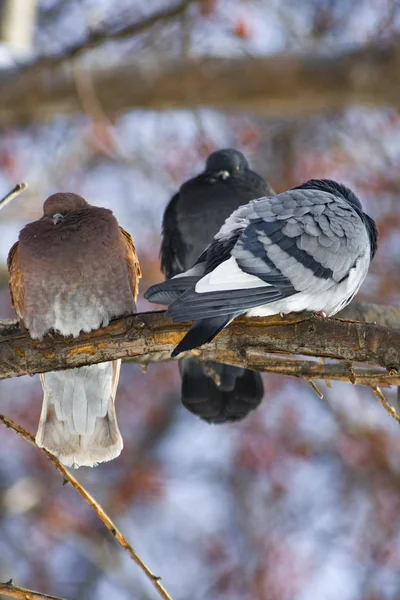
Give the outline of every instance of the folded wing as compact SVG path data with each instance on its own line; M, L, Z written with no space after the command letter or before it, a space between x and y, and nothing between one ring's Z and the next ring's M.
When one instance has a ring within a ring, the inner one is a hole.
M132 236L125 230L121 226L120 229L121 235L125 250L125 258L128 270L128 275L133 298L136 303L139 289L139 281L142 276L141 270L138 259Z
M17 241L12 247L9 252L7 261L9 273L9 286L12 303L15 311L19 319L23 319L24 301L24 291L22 275L19 264L18 245L19 245Z

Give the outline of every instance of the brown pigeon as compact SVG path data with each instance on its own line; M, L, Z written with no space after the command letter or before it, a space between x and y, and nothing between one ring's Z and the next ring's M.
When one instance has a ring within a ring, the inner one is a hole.
M27 225L21 230L18 242L11 248L8 258L10 292L13 304L21 325L27 328L32 338L40 339L50 331L55 331L65 336L78 336L81 331L87 332L107 325L112 318L134 313L141 273L132 237L121 228L110 210L90 205L81 196L71 193L58 193L51 196L44 202L42 218ZM112 460L120 454L123 444L117 422L114 403L120 368L120 360L83 367L42 374L41 379L44 395L36 442L58 457L67 466L94 466L98 463Z

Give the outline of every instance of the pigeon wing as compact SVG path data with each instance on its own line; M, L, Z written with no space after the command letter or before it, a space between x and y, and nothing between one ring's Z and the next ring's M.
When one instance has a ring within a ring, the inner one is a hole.
M339 283L349 276L351 269L357 267L357 261L370 256L370 243L362 215L349 204L331 193L318 190L299 190L295 189L284 193L274 198L270 198L254 203L254 211L257 217L252 219L251 223L235 246L232 253L242 270L280 288L279 273L290 281L297 292L317 293Z
M17 241L12 247L9 252L7 262L9 273L9 286L12 303L16 313L19 319L23 319L24 307L24 290L22 274L20 269L18 249L19 245Z
M139 287L139 281L142 275L132 236L125 230L120 226L121 237L124 245L126 262L128 269L129 282L134 300L136 301L138 295Z
M169 279L180 273L184 270L186 247L179 229L178 219L177 218L178 204L180 196L178 191L172 198L167 206L163 216L162 229L162 241L160 250L161 268L166 278Z

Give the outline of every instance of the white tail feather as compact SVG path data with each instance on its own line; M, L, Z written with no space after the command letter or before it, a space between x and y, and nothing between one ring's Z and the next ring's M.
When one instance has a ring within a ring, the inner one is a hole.
M122 449L123 443L118 426L115 409L115 396L118 383L121 361L117 361L62 371L48 373L40 375L44 393L42 408L36 440L38 446L43 447L59 458L61 462L67 466L94 466L99 463L109 461L117 457Z

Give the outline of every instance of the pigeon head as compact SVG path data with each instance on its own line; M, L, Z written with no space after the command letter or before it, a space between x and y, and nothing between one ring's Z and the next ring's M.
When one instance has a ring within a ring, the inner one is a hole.
M56 226L65 216L70 213L87 208L89 205L83 197L73 193L56 193L47 198L43 206L43 218L50 218Z
M210 154L206 162L206 172L220 178L225 179L233 175L238 174L248 169L249 165L246 159L242 153L234 149L223 149Z

